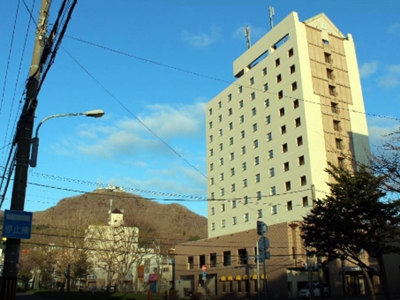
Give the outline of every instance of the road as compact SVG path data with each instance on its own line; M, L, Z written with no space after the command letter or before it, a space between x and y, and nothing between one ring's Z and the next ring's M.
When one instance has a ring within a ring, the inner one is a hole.
M46 297L36 296L29 293L17 293L16 298L16 300L53 300L51 299Z

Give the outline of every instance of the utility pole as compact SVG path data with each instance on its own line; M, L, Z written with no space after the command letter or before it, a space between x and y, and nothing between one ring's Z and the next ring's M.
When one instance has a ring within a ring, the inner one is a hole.
M30 154L35 111L38 102L37 98L41 69L40 63L42 55L46 42L46 36L48 17L51 0L42 0L37 28L31 65L29 71L29 78L26 85L26 96L24 106L18 124L16 138L14 142L17 146L15 171L10 210L23 211L25 202ZM0 293L0 299L9 300L15 300L16 296L18 266L20 249L20 239L10 239L7 240L2 281L2 285Z

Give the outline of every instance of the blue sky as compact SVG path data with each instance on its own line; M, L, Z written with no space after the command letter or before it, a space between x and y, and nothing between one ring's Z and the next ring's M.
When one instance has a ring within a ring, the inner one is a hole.
M53 206L62 198L92 191L99 185L115 185L148 198L157 198L164 204L179 202L200 215L207 216L205 145L205 104L232 82L232 63L247 48L243 32L245 25L250 25L252 44L269 30L268 5L275 6L275 24L295 10L303 21L323 11L344 34L351 33L355 40L372 147L380 143L382 136L398 128L400 92L400 61L398 53L400 45L400 2L396 0L368 1L309 1L209 0L130 1L80 0L76 7L65 38L40 93L35 126L48 115L86 111L101 108L107 113L102 119L78 117L49 120L40 129L40 147L37 167L30 170L25 209L29 211L39 211ZM0 33L0 82L2 92L0 102L0 167L4 167L18 114L18 108L30 62L34 38L34 24L30 23L24 55L23 46L30 17L26 8L33 5L33 0L10 1L4 0L0 2L2 25ZM61 1L53 0L49 23L54 22ZM1 210L10 208L12 182ZM36 0L32 16L37 20L40 1ZM13 29L18 3L19 11L14 33Z

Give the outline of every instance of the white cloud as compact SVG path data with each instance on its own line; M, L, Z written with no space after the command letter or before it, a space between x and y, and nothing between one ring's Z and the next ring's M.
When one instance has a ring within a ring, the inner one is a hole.
M249 26L250 30L250 37L252 41L254 41L259 38L267 32L267 30L261 27L257 27L249 25L241 25L243 26L239 26L232 34L232 37L235 39L240 39L244 41L245 41L245 31L246 26Z
M359 70L361 78L362 77L366 77L371 75L377 71L378 67L378 63L377 61L373 61L369 63L364 63L360 68Z
M378 81L379 86L383 88L391 88L395 87L400 86L400 65L390 65L385 68L386 72L385 75L381 76Z
M388 29L387 32L390 33L400 33L400 23L393 23L395 24L391 24Z
M396 120L390 119L386 119L378 117L368 117L367 119L368 123L368 127L370 143L372 152L376 147L382 146L383 142L388 140L388 134L395 132L399 129L399 124Z
M211 27L210 29L210 33L199 33L195 34L188 32L190 31L184 30L181 34L184 40L185 40L191 45L197 48L204 48L209 46L221 40L221 35L219 29L215 27Z

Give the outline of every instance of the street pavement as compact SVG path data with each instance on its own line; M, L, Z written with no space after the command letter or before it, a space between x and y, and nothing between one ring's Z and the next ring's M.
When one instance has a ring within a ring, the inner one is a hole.
M52 300L52 299L45 297L38 296L28 293L17 293L16 296L16 300Z

